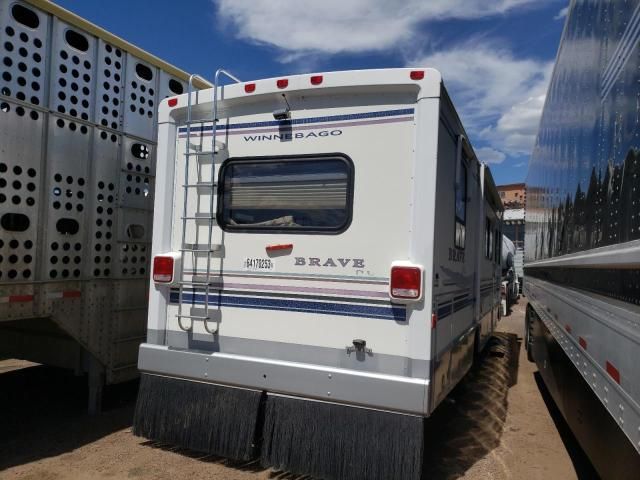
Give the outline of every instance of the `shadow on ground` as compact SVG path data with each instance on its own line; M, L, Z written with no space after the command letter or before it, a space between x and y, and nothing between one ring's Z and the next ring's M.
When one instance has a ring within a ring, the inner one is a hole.
M425 454L423 472L423 477L431 479L456 479L463 475L469 468L499 445L507 413L507 397L509 388L516 384L517 378L520 344L515 334L499 333L491 338L481 359L427 421L425 425Z
M539 372L534 372L534 378L542 397L570 457L576 472L577 477L581 480L599 480L599 476L590 461L586 454L582 449L567 423L556 405Z
M0 471L9 467L68 452L131 425L138 382L112 387L106 391L103 414L92 417L87 414L87 378L73 376L70 372L42 366L34 366L0 374ZM520 345L515 334L500 333L492 337L485 352L469 373L425 423L426 442L425 446L424 479L457 479L470 467L499 445L507 412L507 395L509 388L516 383ZM146 446L179 453L199 461L215 463L247 472L265 472L258 460L250 462L238 462L151 442L144 442ZM268 478L276 480L307 480L312 478L279 471L271 471Z
M108 387L105 392L102 415L89 416L87 412L87 378L83 376L77 377L67 370L35 365L0 374L0 470L68 452L131 425L138 381Z

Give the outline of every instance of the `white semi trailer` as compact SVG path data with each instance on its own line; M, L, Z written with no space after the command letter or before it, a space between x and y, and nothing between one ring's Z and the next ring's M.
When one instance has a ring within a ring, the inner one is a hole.
M640 269L640 27L640 1L574 0L570 5L527 179L527 188L524 290L528 297L526 341L529 357L537 363L544 382L578 440L603 479L628 479L640 477Z
M329 479L419 479L422 470L424 421L463 377L497 325L500 301L500 228L502 205L488 168L477 160L437 70L423 68L333 72L243 82L221 70L216 75L216 88L163 100L160 105L153 249L154 261L147 340L140 348L139 367L143 374L134 421L134 433L154 440L237 459L260 457L264 465ZM237 83L221 86L218 80L226 75Z
M163 98L187 91L187 74L48 1L0 1L0 200L0 355L91 372L91 409L96 409L102 383L115 383L137 377L137 347L145 337L156 151L157 106Z

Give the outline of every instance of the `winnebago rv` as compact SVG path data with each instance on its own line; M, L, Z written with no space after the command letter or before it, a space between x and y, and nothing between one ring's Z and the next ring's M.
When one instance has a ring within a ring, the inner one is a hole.
M137 377L137 347L145 337L155 165L156 109L161 99L186 91L188 75L46 0L19 1L5 0L0 3L1 64L0 69L0 355L91 372L91 409L97 408L101 384L119 382Z
M162 442L237 459L260 457L263 465L324 478L419 479L422 467L423 422L465 374L497 324L500 298L500 240L502 205L489 170L477 160L436 69L391 69L326 73L244 82L220 86L218 71L214 88L171 98L160 103L153 245L153 269L147 342L140 346L139 367L143 375L134 420L134 434Z
M525 288L530 303L527 313L526 342L529 358L535 360L546 385L581 445L603 478L637 478L640 474L640 283L640 108L640 1L576 1L571 2L527 178Z

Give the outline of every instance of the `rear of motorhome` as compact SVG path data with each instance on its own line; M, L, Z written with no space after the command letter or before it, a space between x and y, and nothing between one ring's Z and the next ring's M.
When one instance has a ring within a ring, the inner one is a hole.
M500 296L501 203L489 170L477 160L437 70L427 68L334 72L243 82L222 70L216 74L216 88L164 100L160 106L154 228L152 244L153 266L147 341L139 350L139 368L143 374L134 423L134 433L154 440L237 459L261 458L263 465L324 478L417 479L421 476L424 421L472 366L474 355L484 347L498 320ZM229 76L235 83L220 86L221 77Z

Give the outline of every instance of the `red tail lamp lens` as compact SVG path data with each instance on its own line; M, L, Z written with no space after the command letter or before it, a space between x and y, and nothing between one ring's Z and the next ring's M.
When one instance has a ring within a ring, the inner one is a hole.
M171 107L175 107L178 103L178 99L179 98L176 97L168 99L168 106Z
M395 298L408 299L415 299L420 298L421 292L421 284L422 276L420 268L414 267L392 267L390 287L391 296Z
M287 87L288 85L288 79L280 79L276 81L277 88L282 89Z
M165 283L169 283L173 281L174 260L172 257L160 256L155 256L153 263L153 280L156 282Z
M322 83L323 81L323 76L321 75L317 75L315 76L311 76L310 81L311 84L314 85L318 85Z
M424 78L425 72L420 70L421 71L411 71L410 74L410 78L413 80L421 80Z
M255 83L249 83L244 85L244 89L246 93L252 93L255 91L256 87Z

